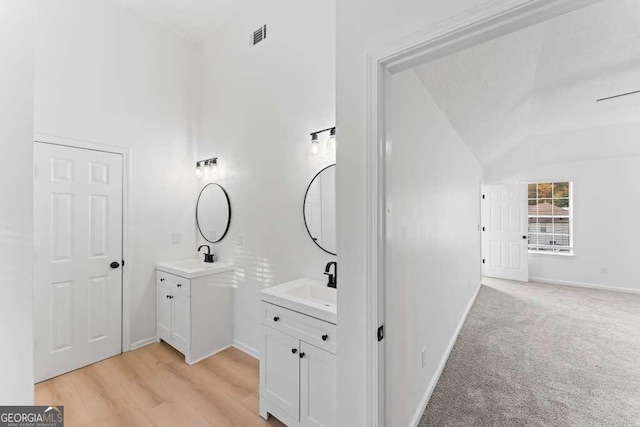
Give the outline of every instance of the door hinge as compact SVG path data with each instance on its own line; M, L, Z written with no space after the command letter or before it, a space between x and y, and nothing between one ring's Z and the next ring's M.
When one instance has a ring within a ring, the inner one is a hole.
M377 331L377 336L378 342L382 341L384 338L384 325L380 325Z
M482 198L483 199L485 199L485 195L483 193Z
M485 264L485 259L482 259L482 263Z
M125 266L125 262L123 259L121 264L123 268Z

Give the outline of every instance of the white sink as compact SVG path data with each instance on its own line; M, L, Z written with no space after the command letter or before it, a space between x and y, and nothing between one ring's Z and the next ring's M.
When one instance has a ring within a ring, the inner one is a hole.
M337 290L326 286L324 282L317 280L305 278L301 278L296 280L261 290L261 300L286 308L332 323L337 325Z
M155 267L159 270L186 278L191 279L233 270L233 264L220 262L206 263L201 259L187 259L183 260L157 263Z

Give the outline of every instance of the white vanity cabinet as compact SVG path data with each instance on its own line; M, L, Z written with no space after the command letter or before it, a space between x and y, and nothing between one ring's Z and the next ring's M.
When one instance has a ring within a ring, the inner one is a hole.
M194 275L186 271L180 275L181 271L167 267L171 264L157 264L156 269L157 301L157 327L158 341L164 341L185 355L186 363L193 364L232 345L232 287L233 273L232 268L217 267L198 277L183 277Z
M332 427L336 425L336 361L337 325L264 301L261 302L262 330L260 369L260 413L265 420L270 413L289 426Z

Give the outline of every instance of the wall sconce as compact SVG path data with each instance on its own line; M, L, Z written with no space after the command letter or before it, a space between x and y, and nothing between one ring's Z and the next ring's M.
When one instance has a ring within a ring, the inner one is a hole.
M319 142L319 134L330 131L330 135L327 144L327 149L330 151L335 151L336 147L336 127L332 127L325 129L321 130L311 133L311 145L312 143L311 150L313 155L316 156L320 153Z
M217 171L218 162L217 164L218 157L204 160L197 161L196 166L196 176L201 177L204 175L208 176L215 175Z

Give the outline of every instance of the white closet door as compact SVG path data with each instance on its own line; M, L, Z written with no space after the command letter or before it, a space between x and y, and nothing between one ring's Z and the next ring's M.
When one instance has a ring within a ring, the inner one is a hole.
M35 317L35 378L38 382L121 353L122 290L122 155L41 143L35 143L34 229L35 249L34 285Z
M528 222L527 199L527 184L510 184L508 185L494 185L484 187L484 197L482 201L483 211L483 244L484 272L485 276L528 282Z

